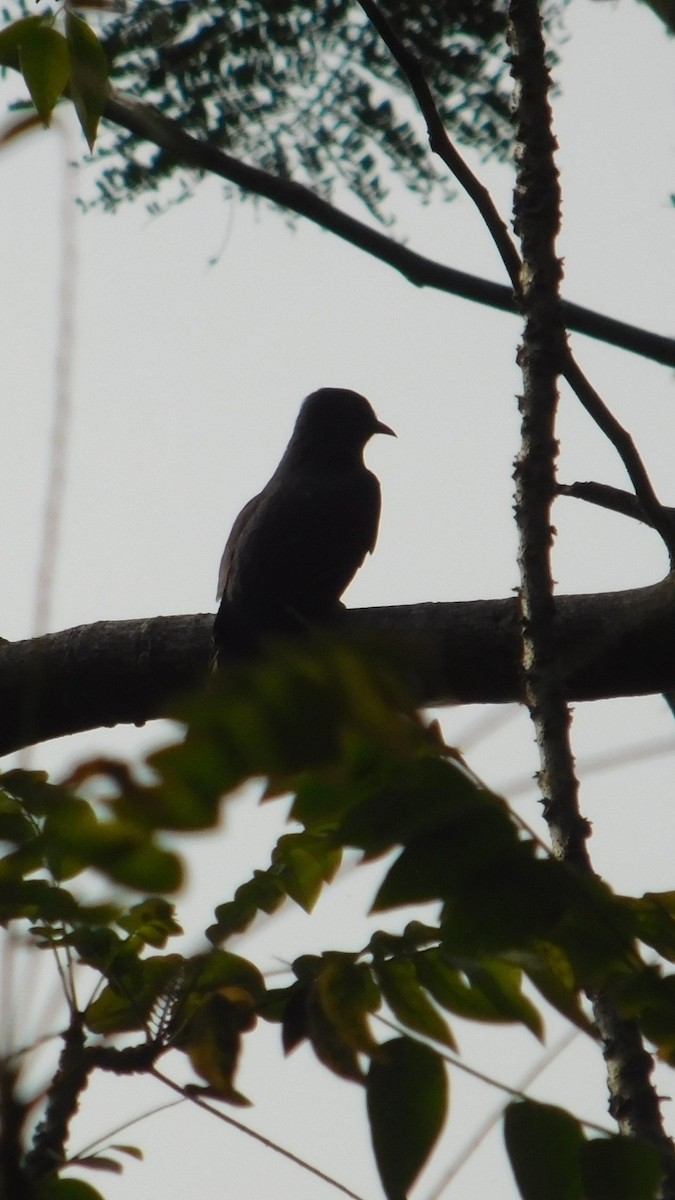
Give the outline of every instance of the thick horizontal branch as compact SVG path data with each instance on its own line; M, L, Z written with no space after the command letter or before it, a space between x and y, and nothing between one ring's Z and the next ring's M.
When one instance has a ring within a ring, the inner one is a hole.
M144 722L169 714L176 696L198 685L208 671L213 652L211 615L200 615L102 622L0 647L0 753L8 753L32 743L93 728ZM522 699L516 599L504 599L349 610L344 615L345 628L358 634L367 633L386 650L391 662L398 662L418 702L426 704L476 704L518 702ZM653 586L623 592L559 597L556 602L556 628L565 695L574 702L675 690L675 577Z
M155 109L117 91L111 91L102 114L110 122L159 147L174 161L194 170L212 173L306 218L391 266L417 286L427 286L508 312L517 312L512 288L454 269L419 254L379 231L344 213L300 183L281 178L232 157L210 142L200 141ZM619 347L668 366L675 367L675 340L617 320L570 302L562 301L563 318L568 329Z

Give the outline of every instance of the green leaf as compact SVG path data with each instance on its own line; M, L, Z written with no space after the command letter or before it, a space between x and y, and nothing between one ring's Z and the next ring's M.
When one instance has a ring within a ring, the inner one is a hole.
M81 126L91 151L95 143L98 126L106 101L108 90L108 67L105 54L97 36L88 24L68 9L66 13L66 30L71 62L71 94Z
M542 1036L542 1018L533 1004L523 995L520 989L522 974L519 968L508 962L494 958L470 959L451 956L441 950L435 948L419 952L414 959L415 967L419 980L441 1006L469 1020L500 1023L520 1021L538 1037Z
M248 994L252 1002L260 1000L265 995L265 984L262 974L253 963L239 955L219 949L214 949L205 954L196 956L186 963L186 975L191 991L202 995L215 990L232 989Z
M471 886L479 893L483 888L483 882L494 878L508 861L510 865L517 854L528 854L526 844L519 845L516 827L503 804L484 792L473 806L462 801L456 809L448 812L443 825L409 840L389 871L376 897L373 910L378 911L402 905L462 896L462 904L467 887Z
M139 1161L143 1161L143 1151L138 1147L129 1144L111 1143L108 1148L109 1150L113 1150Z
M0 841L21 845L35 837L36 831L35 823L30 820L20 801L0 788Z
M585 1141L580 1124L568 1113L560 1108L525 1100L510 1104L505 1111L504 1132L506 1147L517 1184L523 1200L586 1200L581 1164Z
M13 796L20 800L25 810L30 814L37 817L44 816L70 804L73 797L67 789L49 783L47 773L40 771L30 771L17 768L0 774L0 786Z
M562 949L551 942L535 940L531 951L516 951L508 953L506 957L519 965L544 998L563 1015L580 1029L594 1038L598 1036L595 1026L583 1010L573 971L566 955Z
M642 941L656 949L658 953L671 961L675 961L675 891L657 893L646 893L642 898L622 897L621 901L632 913L635 920L635 934Z
M117 924L126 931L144 943L159 948L163 948L169 937L179 935L183 932L182 927L175 920L175 906L160 897L152 897L143 901L129 909L127 913L117 919Z
M34 1194L37 1200L104 1200L100 1193L88 1184L80 1180L51 1177L38 1181Z
M94 867L109 876L114 882L140 890L164 892L176 890L182 882L182 868L177 855L156 845L142 828L128 821L116 820L99 820L91 805L79 797L69 796L69 802L61 802L45 819L43 834L50 867L59 878L67 878L88 867Z
M325 1015L344 1042L356 1051L372 1054L377 1047L368 1024L368 1015L380 1007L380 995L368 965L354 961L354 955L333 952L325 954L315 987L315 996Z
M419 983L415 967L411 961L390 959L377 962L374 968L383 996L396 1018L417 1032L434 1039L456 1051L457 1045L447 1024Z
M292 1050L309 1036L309 1003L312 988L298 982L288 988L268 992L262 1005L258 1010L265 1019L282 1022L282 1043L284 1054L288 1055Z
M332 881L341 863L342 851L335 846L332 839L302 832L282 836L277 843L272 858L273 868L288 895L307 912L311 912L319 897L324 883Z
M0 923L23 917L35 922L43 921L49 924L54 921L75 919L81 911L77 901L71 893L64 889L56 887L45 880L11 880L0 879Z
M86 1010L86 1025L93 1033L106 1034L146 1029L151 1015L161 1001L172 997L177 984L183 979L184 961L180 955L165 955L139 959L128 956L114 959L106 972L111 982Z
M118 1175L122 1174L122 1164L115 1159L103 1154L95 1154L78 1158L74 1160L75 1164L82 1167L105 1172L113 1173Z
M663 1178L663 1162L657 1150L632 1138L614 1136L607 1138L599 1138L586 1142L582 1148L581 1162L588 1200L655 1200Z
M404 1200L409 1189L426 1163L446 1119L448 1100L447 1078L442 1060L433 1050L421 1043L405 1038L395 1038L381 1046L378 1058L372 1060L366 1083L367 1107L374 1153L383 1187L388 1200Z
M248 1106L251 1102L233 1086L240 1052L242 1024L241 1013L237 1005L218 993L213 993L203 1001L178 1039L177 1045L187 1053L194 1069L223 1100L238 1106Z
M49 124L52 111L56 103L63 93L70 76L70 56L66 39L56 30L48 26L37 25L28 30L21 41L19 54L21 70L36 109L45 124Z
M0 33L0 66L9 67L16 70L20 70L20 52L22 44L37 28L43 27L48 18L44 16L22 18L5 27Z
M465 850L471 854L475 846L471 829L475 821L491 823L492 845L500 838L505 837L509 845L515 841L516 831L503 800L486 790L459 768L455 762L439 757L430 757L427 748L424 756L402 764L398 762L381 783L376 783L373 793L347 812L340 828L340 837L343 842L364 850L368 858L378 856L397 844L406 846L431 833L457 839L455 855ZM420 805L420 796L424 796L424 803Z
M639 964L638 968L613 980L610 993L619 1013L626 1018L637 1020L645 1036L657 1046L659 1056L671 1065L675 1065L675 975L662 976L658 965L647 965Z
M304 1037L308 1038L319 1061L340 1077L356 1082L362 1082L363 1075L353 1037L345 1037L343 1032L327 1014L317 995L315 986L298 989L293 1004L289 1005L284 1023L284 1048L287 1052ZM303 991L305 1008L303 1013Z
M533 1004L522 994L522 970L514 964L503 960L485 958L476 963L466 963L463 968L471 987L483 996L492 1013L488 1020L523 1023L539 1040L543 1039L543 1022L540 1014Z
M234 899L216 907L215 914L217 923L207 929L207 936L212 943L217 944L233 934L244 931L254 920L259 910L269 914L277 911L287 898L280 879L270 869L266 871L255 870L253 877L237 888Z

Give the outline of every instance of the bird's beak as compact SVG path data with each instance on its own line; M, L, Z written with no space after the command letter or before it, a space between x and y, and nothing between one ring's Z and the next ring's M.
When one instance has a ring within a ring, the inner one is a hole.
M374 432L377 433L384 434L396 437L396 433L388 426L382 422L377 421L375 425Z

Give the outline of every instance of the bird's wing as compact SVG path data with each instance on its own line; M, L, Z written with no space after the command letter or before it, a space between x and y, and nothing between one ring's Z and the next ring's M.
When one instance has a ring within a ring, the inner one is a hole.
M220 562L216 596L216 600L220 601L224 594L235 548L245 527L253 515L261 500L263 493L259 493L246 503L235 520L227 540Z
M380 507L380 488L376 477L362 467L358 471L333 474L304 472L272 479L263 492L242 511L230 535L221 566L221 588L232 603L245 606L253 620L268 621L275 612L297 611L309 618L329 613L376 541Z

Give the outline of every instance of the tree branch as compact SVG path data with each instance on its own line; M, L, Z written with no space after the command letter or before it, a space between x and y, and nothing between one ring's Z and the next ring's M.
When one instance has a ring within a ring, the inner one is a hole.
M515 225L522 244L523 266L520 301L526 320L519 360L523 368L524 394L521 398L522 442L516 468L516 518L520 533L521 599L526 698L537 737L541 766L539 778L554 854L588 876L594 875L587 845L590 827L579 812L578 789L569 735L571 720L560 671L550 559L551 542L550 511L555 492L557 378L560 370L622 456L641 504L668 547L672 566L675 541L667 512L661 508L634 445L566 351L559 297L562 266L554 248L560 224L560 191L554 155L556 146L548 97L549 84L539 0L509 0L509 40L515 88L514 109L517 142L516 155ZM653 1060L645 1050L637 1022L620 1018L607 994L597 989L589 993L607 1067L610 1110L624 1135L645 1139L659 1150L663 1165L662 1198L675 1195L675 1148L664 1129L657 1094L651 1080Z
M517 311L512 288L446 266L413 251L377 230L347 215L302 185L276 176L235 159L210 142L201 142L150 106L112 89L104 108L104 118L161 148L172 160L194 170L212 173L310 220L392 267L417 286L427 286L513 314ZM563 317L567 328L637 354L667 366L675 367L675 340L611 318L570 302L562 302Z
M426 123L430 147L443 161L477 208L496 246L511 282L519 309L523 310L523 292L532 293L531 264L526 264L525 271L515 244L488 191L470 169L449 137L419 60L405 45L375 0L358 0L361 6L406 78ZM660 504L632 438L617 420L581 370L561 335L551 341L559 347L560 363L555 363L555 374L559 369L585 408L619 454L644 511L649 514L650 523L662 537L667 550L671 567L675 561L675 533L667 513ZM559 290L562 275L559 271L555 291L556 325L560 326L564 320ZM545 156L537 154L535 166L540 168L546 164ZM523 172L523 159L516 158L517 171ZM539 217L535 211L534 228Z
M556 484L556 494L569 496L624 515L653 527L653 521L635 494L592 480L570 484ZM659 506L660 513L669 523L674 538L675 536L675 508L671 506Z
M26 745L90 729L126 723L139 724L171 714L176 697L201 684L213 659L212 614L99 623L0 646L0 753L8 754ZM517 600L507 599L346 610L342 627L347 635L366 636L399 669L419 704L496 704L522 701ZM558 597L555 601L556 642L564 671L562 685L566 699L580 701L666 692L675 689L675 577L649 587L612 593Z
M591 417L614 446L634 487L636 498L645 515L645 520L660 534L668 553L671 569L675 564L675 531L669 509L659 501L632 437L614 416L576 363L568 349L564 357L562 370L566 379Z
M473 202L488 228L505 266L514 291L518 293L520 285L520 258L507 226L497 210L489 192L467 165L448 135L419 60L404 44L375 0L359 0L360 5L406 77L426 123L430 148L440 157Z
M521 415L521 443L515 466L515 515L519 534L520 600L525 694L538 745L540 762L539 780L545 817L550 829L554 855L590 873L586 842L591 829L578 811L578 788L569 736L571 720L559 668L551 562L552 541L551 510L556 488L555 468L558 445L555 434L558 393L557 382L564 354L565 336L559 299L562 265L554 247L560 226L560 191L548 91L550 82L537 0L509 0L508 32L514 88L515 164L514 225L521 242L523 264L519 302L526 322L517 358L523 373L523 393L518 402Z

